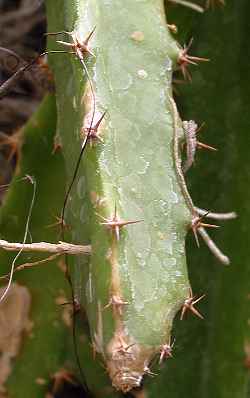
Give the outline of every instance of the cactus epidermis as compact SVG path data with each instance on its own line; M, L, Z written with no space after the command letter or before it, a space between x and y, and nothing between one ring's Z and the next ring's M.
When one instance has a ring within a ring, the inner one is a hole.
M81 303L86 309L95 350L101 354L106 365L114 386L124 391L140 385L143 375L147 372L152 358L162 350L170 340L173 319L189 294L189 284L186 266L185 249L185 237L192 220L192 209L183 189L180 172L179 150L175 147L183 133L172 98L171 86L173 70L176 65L181 50L167 29L162 0L147 1L125 0L47 0L49 31L65 30L72 32L79 42L83 42L95 26L94 32L88 44L94 55L83 54L91 79L91 84L77 55L65 55L51 56L50 61L55 73L58 108L58 132L61 136L68 174L69 185L83 141L90 130L106 112L99 126L97 139L89 138L76 182L71 191L66 214L66 221L70 224L72 242L92 244L92 255L89 261L80 256L74 260L74 286ZM55 39L50 39L50 49L56 49ZM62 39L72 42L72 35L67 35ZM127 225L125 221L139 221Z

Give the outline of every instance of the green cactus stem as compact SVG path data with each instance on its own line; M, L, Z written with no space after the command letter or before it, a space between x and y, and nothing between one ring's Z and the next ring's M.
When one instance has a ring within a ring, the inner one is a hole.
M83 265L79 275L79 264L75 279L82 277L80 289L81 301L87 312L95 350L102 355L114 386L126 392L139 385L153 358L169 340L173 318L187 297L189 288L184 251L185 236L191 221L191 214L185 201L176 171L173 149L174 133L178 141L179 130L174 132L172 106L170 101L172 72L181 51L167 30L162 2L158 1L153 4L126 2L78 2L66 1L63 8L60 2L47 2L49 21L49 31L64 30L71 31L79 41L84 41L90 31L97 26L89 44L94 56L89 55L87 63L94 90L95 104L89 83L84 76L84 70L76 56L51 57L51 63L55 72L58 110L58 133L62 136L63 151L70 181L82 143L90 126L94 104L95 110L93 126L106 111L105 116L98 129L99 140L89 140L80 169L78 180L72 192L67 220L72 229L72 238L78 242L92 243L92 256L87 268ZM59 14L63 22L57 24ZM80 264L87 261L79 258ZM56 44L51 41L50 47Z
M88 317L92 341L95 351L101 355L115 388L126 392L140 385L144 375L150 373L149 365L156 355L160 361L169 356L171 348L171 330L174 317L181 308L195 312L195 301L189 284L185 254L185 237L189 229L201 233L202 225L198 214L186 187L180 154L180 144L184 136L182 126L172 94L172 73L179 66L185 75L189 64L202 59L189 56L186 48L182 49L172 37L166 24L163 1L108 0L74 1L47 0L48 32L66 31L57 42L54 37L50 38L49 49L64 51L61 55L51 55L50 62L55 74L58 112L58 124L57 131L61 138L67 173L67 185L71 187L66 205L66 223L71 227L71 241L80 244L91 244L92 254L89 261L81 256L74 259L74 274L73 279L75 292ZM77 174L75 168L84 147L84 155ZM74 185L72 181L73 174L76 178ZM65 54L65 46L69 53Z

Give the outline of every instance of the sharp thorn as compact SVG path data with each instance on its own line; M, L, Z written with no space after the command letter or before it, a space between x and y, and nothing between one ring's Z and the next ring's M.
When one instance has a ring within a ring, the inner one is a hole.
M197 147L206 149L214 151L218 151L218 149L214 147L208 145L201 142L197 141Z

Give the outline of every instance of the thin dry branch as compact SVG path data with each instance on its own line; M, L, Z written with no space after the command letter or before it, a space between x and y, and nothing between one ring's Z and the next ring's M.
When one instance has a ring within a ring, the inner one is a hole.
M203 8L195 3L191 2L192 1L180 0L169 0L170 2L187 7L194 10L195 11L202 13L204 12L204 8Z
M33 267L37 265L41 265L42 264L47 263L54 260L58 257L62 255L64 253L57 253L55 254L50 255L52 256L47 257L44 259L33 262L30 262L22 264L18 266L14 269L14 273L18 271L20 271L24 269ZM9 278L10 274L10 273L7 274L0 277L0 280L4 279Z
M40 252L44 252L55 253L75 255L83 254L87 254L87 255L91 254L91 245L76 245L65 242L59 241L58 243L54 244L46 242L32 243L30 244L14 243L3 240L0 240L0 248L9 251L20 251L18 250L33 252L31 251Z

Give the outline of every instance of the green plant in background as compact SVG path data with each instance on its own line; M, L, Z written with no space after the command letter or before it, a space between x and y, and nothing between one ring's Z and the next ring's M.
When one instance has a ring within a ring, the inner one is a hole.
M84 333L84 342L78 337L79 358L90 390L98 396L120 396L111 387L98 362L103 361L115 389L144 396L196 397L200 396L237 397L245 396L248 377L244 364L244 342L247 350L246 304L248 288L246 252L242 247L241 266L235 269L234 246L228 244L234 262L230 269L211 264L214 260L206 250L193 248L193 240L188 242L189 270L187 272L184 247L186 234L191 228L197 240L199 234L222 263L228 263L228 258L220 252L204 230L204 215L217 217L211 212L201 211L193 205L182 169L192 165L197 145L195 122L182 124L172 94L172 73L179 67L186 77L188 64L203 60L189 55L188 47L180 47L166 28L163 1L71 1L47 0L48 32L66 31L64 38L49 40L50 49L61 51L63 44L72 55L59 54L49 59L55 75L58 114L57 131L61 138L63 155L66 168L66 186L71 188L66 197L64 220L68 226L67 241L81 245L91 245L92 256L78 255L69 259L75 297L86 312L94 354L99 356L93 360L86 330L81 323L77 327L79 335ZM228 49L227 60L234 59L225 74L225 50L221 34L235 14L239 16L238 24L243 26L246 2L237 7L230 5L216 12L209 11L201 17L192 18L194 11L166 4L167 20L177 25L181 41L188 41L195 29L201 48L193 48L194 53L213 58L220 53L223 58L205 65L194 73L192 86L178 89L185 119L205 120L209 129L225 118L220 104L229 82L236 56ZM202 178L195 178L190 187L195 203L201 203L208 209L240 208L227 196L233 165L239 158L233 146L229 154L219 154L228 165L226 171L215 162L211 165L205 153L202 158L207 166L198 168L202 160L196 160L195 176L202 169ZM171 332L173 319L181 308L181 319L188 309L201 316L195 305L201 299L193 294L188 277L188 272L194 292L203 290L208 297L201 307L206 319L203 323L191 317L186 321L175 320L174 334ZM52 348L59 367L73 370L70 356ZM233 132L212 138L213 144L219 148L234 143ZM43 370L45 384L54 371L55 361ZM64 188L65 184L53 171L55 192ZM216 203L214 198L216 186L224 189ZM142 392L130 389L141 385L143 376L147 376ZM233 38L242 43L242 32L239 27ZM18 387L19 372L14 370L12 377ZM230 230L223 238L223 243L233 239ZM247 193L247 172L245 180L239 186ZM83 149L84 155L78 169L74 169ZM240 288L230 296L235 280ZM233 308L232 297L243 304ZM232 312L234 321L230 328L227 323ZM216 41L205 41L208 34L212 34ZM241 109L237 102L232 107L235 113ZM36 384L37 396L43 388ZM186 156L180 151L184 145L186 149ZM215 113L213 109L217 99L218 103ZM62 283L54 277L55 284ZM223 71L227 79L222 79Z
M63 366L66 349L65 345L68 331L62 317L63 307L58 306L60 299L67 301L67 287L63 273L55 261L49 265L23 271L18 274L18 285L11 287L9 296L0 304L1 312L1 390L8 378L4 376L7 368L9 377L7 387L10 396L44 396L49 378ZM32 214L32 220L29 231L33 241L52 241L56 239L58 234L55 230L46 227L54 221L53 215L58 214L64 189L64 166L62 158L59 154L52 155L56 116L55 102L53 97L48 97L43 103L39 112L28 124L23 133L25 141L22 150L22 158L19 172L13 181L2 208L0 220L1 238L11 241L22 241L28 212L32 196L32 185L26 180L20 181L26 174L30 174L36 179L37 187L34 207ZM6 275L14 256L1 251L1 273ZM42 258L21 254L20 263L30 263ZM54 171L48 175L45 165ZM46 351L46 358L40 359ZM57 187L53 192L52 186Z

